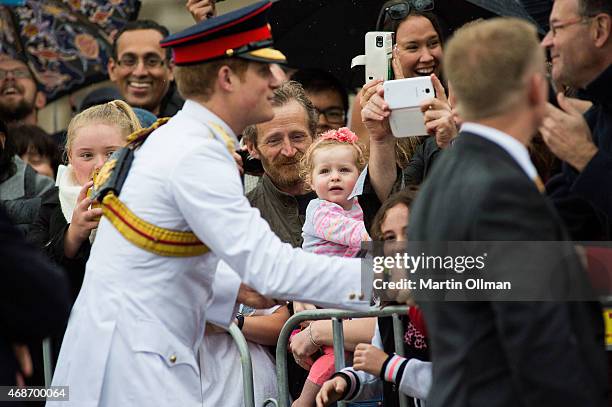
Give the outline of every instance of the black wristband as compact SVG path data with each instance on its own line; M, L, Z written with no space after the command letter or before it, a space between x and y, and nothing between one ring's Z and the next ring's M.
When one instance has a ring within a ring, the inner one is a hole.
M244 320L245 318L243 314L239 312L239 313L236 314L237 324L238 327L241 331L244 325Z
M384 362L379 373L379 377L384 381L385 381L385 371L388 364L394 355L395 354L390 354Z

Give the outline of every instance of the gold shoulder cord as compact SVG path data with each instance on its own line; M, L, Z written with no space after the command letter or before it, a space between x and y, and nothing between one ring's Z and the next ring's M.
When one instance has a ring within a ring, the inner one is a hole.
M142 219L135 214L111 191L104 196L101 203L103 214L119 232L126 239L138 247L149 252L162 256L177 257L188 257L201 255L207 253L210 249L200 241L192 231L178 231L159 227ZM136 148L143 143L148 135L167 122L170 118L164 118L159 120L150 127L133 133L127 138L130 148ZM96 188L103 184L109 177L116 164L116 160L109 160L101 169L95 180ZM234 141L221 127L213 123L208 123L209 127L213 128L223 139L230 153L234 151Z

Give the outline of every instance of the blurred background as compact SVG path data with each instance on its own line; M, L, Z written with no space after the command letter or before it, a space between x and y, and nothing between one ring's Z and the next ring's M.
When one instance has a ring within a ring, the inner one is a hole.
M186 0L141 0L141 7L139 15L139 19L151 19L156 21L163 25L167 26L172 33L179 31L193 24L194 22L191 16L187 11L185 7ZM52 133L65 127L72 116L71 105L78 105L82 98L95 88L111 85L110 81L105 81L82 89L69 96L65 96L49 104L39 112L39 125L48 132ZM258 0L228 0L217 4L218 13L222 14L227 12L256 2Z

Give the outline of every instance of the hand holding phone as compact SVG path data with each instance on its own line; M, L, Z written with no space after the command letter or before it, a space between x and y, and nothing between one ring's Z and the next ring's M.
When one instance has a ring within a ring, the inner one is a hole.
M391 129L394 136L399 138L406 137L427 135L428 134L424 121L424 116L420 108L420 104L425 100L435 97L435 90L431 79L428 75L423 77L418 77L394 80L384 82L384 97L386 102L391 110L391 114L389 120Z

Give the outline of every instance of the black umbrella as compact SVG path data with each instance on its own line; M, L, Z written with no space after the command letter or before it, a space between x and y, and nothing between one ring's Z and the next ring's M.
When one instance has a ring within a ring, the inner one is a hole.
M353 57L364 53L364 37L366 32L375 30L379 12L386 0L277 0L273 5L270 18L276 47L282 51L288 58L290 66L298 68L314 68L326 70L334 75L349 88L363 85L364 77L363 67L350 70L350 64ZM434 0L434 12L440 19L447 35L465 23L481 18L490 18L497 15L503 15L521 17L535 23L539 22L540 30L546 32L540 20L548 18L546 6L547 0L513 0ZM537 20L528 12L537 13Z
M546 34L548 22L547 21L552 5L552 1L534 0L467 0L474 4L497 15L509 16L521 18L529 21L538 27L538 31L543 35Z
M317 68L326 70L342 81L348 87L354 85L351 81L350 63L352 58L364 52L364 37L367 32L375 29L377 17L384 0L280 0L273 4L270 20L276 47L286 55L291 66L299 68ZM365 76L361 69L361 77Z
M140 5L140 0L27 0L25 6L15 7L0 6L0 52L26 60L47 96L47 100L51 101L61 96L93 83L107 79L106 65L111 53L112 36L130 20L136 18Z

